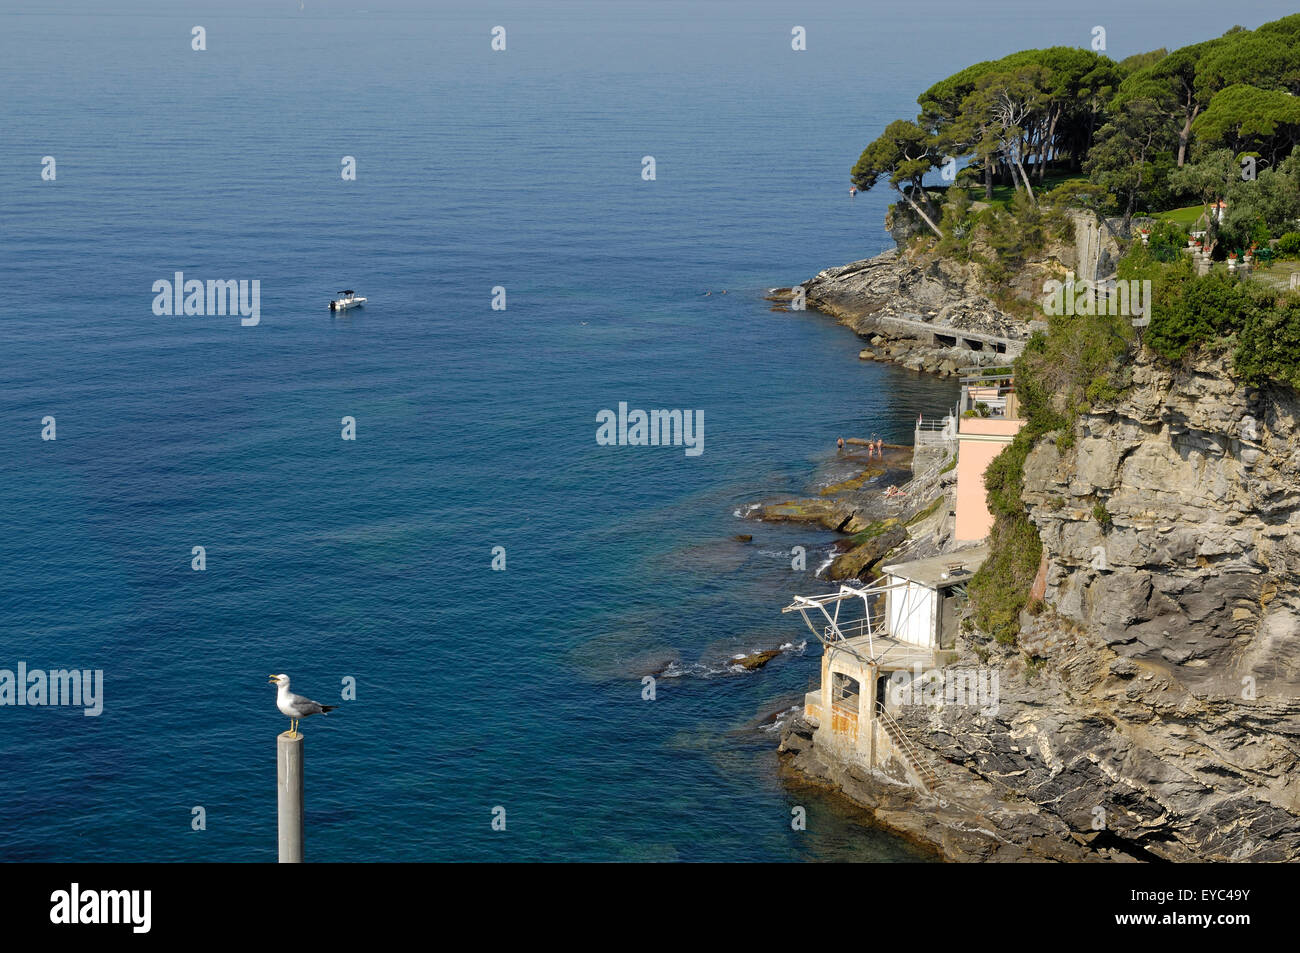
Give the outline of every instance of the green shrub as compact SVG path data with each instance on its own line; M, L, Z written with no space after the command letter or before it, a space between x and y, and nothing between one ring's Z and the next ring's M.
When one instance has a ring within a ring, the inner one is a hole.
M1290 259L1300 258L1300 232L1287 232L1278 239L1276 246L1277 253L1282 257Z
M1272 234L1270 230L1262 218L1256 220L1250 231L1250 244L1254 246L1267 246L1271 240Z
M1099 211L1112 210L1115 206L1115 199L1104 187L1082 180L1070 180L1040 196L1041 204L1063 208L1072 208Z
M977 218L971 211L972 200L966 191L959 189L950 189L947 194L949 199L943 207L943 215L939 225L943 237L936 246L936 250L942 255L964 261L970 259L970 243L976 229Z
M969 583L968 588L977 623L981 629L1003 644L1014 644L1019 628L1019 614L1028 601L1028 592L1037 573L1043 549L1035 527L1023 515L1019 520L1003 519L995 521L990 533L990 556Z
M1183 257L1189 233L1173 221L1166 219L1158 219L1151 228L1146 245L1142 246L1140 242L1136 243L1139 247L1144 247L1147 256L1157 262L1174 262Z
M1280 383L1300 392L1300 295L1288 294L1277 301L1272 308L1260 308L1250 314L1239 333L1233 357L1236 370L1247 383L1258 385L1271 381Z
M1258 317L1259 310L1271 304L1271 296L1265 289L1222 272L1214 272L1167 284L1155 292L1151 319L1145 343L1168 361L1180 361L1196 347L1236 332Z
M1117 265L1117 277L1123 280L1152 280L1153 289L1194 276L1195 270L1191 257L1179 251L1176 255L1170 251L1175 234L1182 231L1173 226L1174 231L1166 230L1159 233L1153 228L1151 244L1145 245L1135 240Z
M1267 285L1218 271L1200 277L1194 274L1189 260L1164 265L1150 256L1146 249L1133 249L1119 262L1119 278L1150 278L1153 283L1152 312L1144 343L1166 361L1181 362L1200 347L1231 347L1234 370L1246 383L1258 386L1273 382L1300 391L1300 297L1293 293L1281 294ZM1127 373L1123 371L1106 381L1095 380L1087 387L1087 400L1112 400L1127 383ZM1279 255L1300 257L1300 232L1289 232L1276 242Z
M996 265L990 266L1005 278L1009 271L1043 249L1046 242L1049 224L1048 217L1040 207L1035 205L1023 191L1017 191L1005 209L993 207L980 212L979 221L985 230L987 242L995 253Z

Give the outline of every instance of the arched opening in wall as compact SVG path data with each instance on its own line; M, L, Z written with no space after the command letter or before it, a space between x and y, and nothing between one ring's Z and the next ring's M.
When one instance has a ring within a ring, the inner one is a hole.
M860 690L860 682L842 673L832 673L832 697L831 702L833 707L855 714L859 712Z

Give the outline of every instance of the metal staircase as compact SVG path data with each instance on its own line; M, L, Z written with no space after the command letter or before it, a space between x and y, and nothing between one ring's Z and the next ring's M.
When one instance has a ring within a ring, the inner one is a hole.
M927 791L932 792L936 791L940 785L940 780L928 761L922 754L919 748L905 733L902 728L893 717L889 715L882 704L877 703L876 708L877 717L899 753L908 763Z

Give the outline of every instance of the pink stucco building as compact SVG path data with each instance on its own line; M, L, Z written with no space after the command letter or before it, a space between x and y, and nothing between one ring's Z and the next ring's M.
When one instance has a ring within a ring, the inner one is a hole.
M958 408L958 448L955 538L959 543L982 540L989 533L993 519L987 507L983 477L988 464L1013 439L1025 422L1019 414L1011 368L970 369L976 373L962 379L961 403Z

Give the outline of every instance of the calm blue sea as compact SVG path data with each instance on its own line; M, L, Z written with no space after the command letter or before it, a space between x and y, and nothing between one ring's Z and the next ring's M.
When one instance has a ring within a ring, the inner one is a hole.
M274 860L275 735L286 728L265 676L287 671L296 690L341 709L306 721L308 860L910 860L919 855L831 798L781 782L767 717L797 701L818 672L816 643L744 676L719 671L729 655L806 638L781 605L823 584L790 568L791 546L825 547L827 533L741 522L741 504L806 489L842 434L907 439L914 417L949 405L952 384L857 360L858 338L819 315L771 312L763 291L884 249L884 193L849 198L847 172L865 142L935 80L968 63L1034 44L1086 45L1093 22L1108 23L1115 55L1199 39L1276 12L1247 4L1193 18L1111 2L1074 16L1024 2L995 13L963 2L926 9L768 3L510 3L482 15L470 5L240 1L219 4L58 2L0 12L0 283L0 667L103 669L104 713L93 719L74 708L0 707L0 860ZM152 283L179 270L191 278L260 280L261 324L243 328L235 317L154 316ZM702 410L706 451L595 445L595 414L618 405ZM679 660L647 702L639 676L648 658ZM343 286L369 297L366 309L333 318L324 305ZM807 28L808 52L790 51L793 25ZM489 30L506 26L507 51L491 52ZM807 807L807 831L790 829L794 805ZM191 570L192 546L206 547L206 571ZM356 157L356 181L340 178L342 156ZM356 418L357 440L340 439L342 417ZM41 441L44 416L56 417L57 440ZM507 310L491 310L493 287L506 287ZM191 50L193 26L205 27L207 50ZM642 156L656 157L656 180L642 180ZM506 548L507 570L491 570L494 546ZM506 831L490 829L495 806L506 808ZM344 678L356 679L356 700L339 700ZM55 156L57 179L40 178L45 155Z

